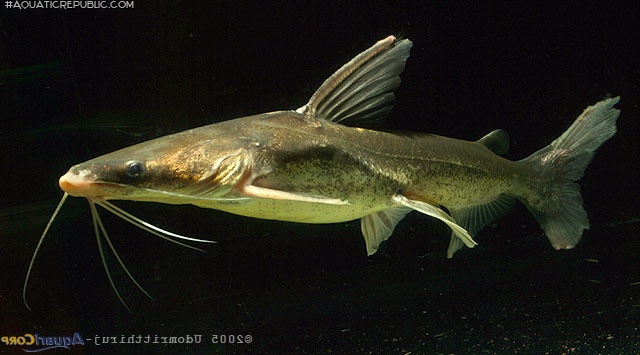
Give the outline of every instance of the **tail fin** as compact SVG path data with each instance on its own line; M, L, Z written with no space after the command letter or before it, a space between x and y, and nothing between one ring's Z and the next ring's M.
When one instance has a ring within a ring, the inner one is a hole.
M583 175L586 168L591 161L597 149L616 133L616 122L620 111L612 106L619 102L619 97L604 100L586 108L570 127L558 138L549 145L526 158L521 162L531 165L542 186L537 187L537 195L520 198L538 221L555 249L571 249L580 241L584 229L590 229L587 214L582 205L583 200L577 182Z

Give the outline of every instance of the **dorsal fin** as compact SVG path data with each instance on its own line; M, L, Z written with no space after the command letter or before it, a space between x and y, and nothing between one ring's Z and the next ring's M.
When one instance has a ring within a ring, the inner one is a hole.
M496 129L483 137L477 141L479 143L485 146L492 151L497 154L502 155L508 153L509 147L509 135L505 130L501 129Z
M412 44L408 39L397 40L394 36L388 36L360 54L344 65L323 83L316 91L306 105L296 110L310 119L326 120L335 122L348 123L364 120L374 120L383 118L391 109L395 100L393 92L399 85L401 81L399 76L404 69Z

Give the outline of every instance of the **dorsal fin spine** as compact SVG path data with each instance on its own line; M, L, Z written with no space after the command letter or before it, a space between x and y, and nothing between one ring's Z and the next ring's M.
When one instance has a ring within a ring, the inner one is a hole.
M361 53L345 64L325 81L323 83L312 96L306 105L297 110L299 113L302 108L306 116L314 116L317 108L318 103L322 102L331 91L332 91L350 75L370 59L392 45L397 38L391 35L379 41L375 45Z

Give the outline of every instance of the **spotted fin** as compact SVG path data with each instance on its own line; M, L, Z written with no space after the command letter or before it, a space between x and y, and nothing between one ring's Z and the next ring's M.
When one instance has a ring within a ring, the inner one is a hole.
M467 208L455 209L450 209L451 215L462 227L466 229L471 236L474 236L487 225L503 217L514 205L515 199L510 196L501 196L495 200L487 203L471 206ZM452 231L450 242L447 253L447 258L452 258L455 252L459 250L464 246L464 242Z
M394 195L393 200L401 205L405 206L412 209L440 220L446 224L452 229L452 233L464 243L467 247L472 248L477 244L469 233L461 226L448 214L440 208L425 202L416 200L412 200L402 195Z
M391 236L395 227L412 209L405 207L396 207L377 212L366 216L361 219L361 228L363 236L364 236L368 255L372 255L377 251L380 244Z

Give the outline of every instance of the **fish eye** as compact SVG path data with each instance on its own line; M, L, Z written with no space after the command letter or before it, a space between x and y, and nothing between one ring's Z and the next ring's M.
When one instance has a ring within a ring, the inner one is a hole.
M131 161L126 163L125 172L127 176L132 177L138 177L142 175L145 172L146 168L144 164L138 161Z

